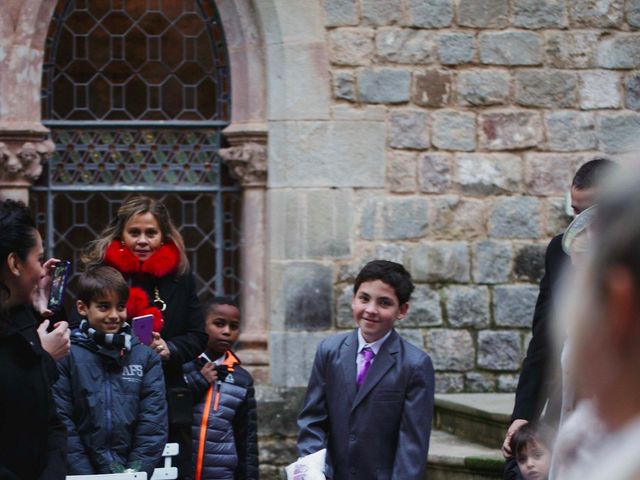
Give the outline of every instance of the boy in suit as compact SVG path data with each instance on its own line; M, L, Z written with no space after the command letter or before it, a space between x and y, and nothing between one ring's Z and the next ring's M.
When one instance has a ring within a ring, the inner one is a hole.
M299 431L298 442L299 455L305 456L327 448L325 475L331 479L371 480L375 479L420 480L424 478L426 468L434 400L434 373L431 360L426 353L403 340L394 329L395 322L405 317L409 307L409 299L414 287L409 274L402 265L384 260L375 260L367 264L360 272L355 280L352 310L358 328L351 332L334 336L322 341L318 346L304 404L298 420Z

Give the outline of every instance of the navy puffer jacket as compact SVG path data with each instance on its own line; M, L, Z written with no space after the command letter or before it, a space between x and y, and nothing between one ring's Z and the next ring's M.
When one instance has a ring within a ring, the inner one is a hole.
M236 364L232 373L219 373L219 382L210 390L211 386L200 372L203 362L199 359L183 366L187 383L194 395L196 401L192 428L194 462L197 468L200 463L201 480L258 480L257 416L253 380L249 372ZM204 443L200 445L201 434L205 430ZM200 461L199 453L202 449L204 453ZM203 424L203 415L207 417ZM205 410L208 402L209 409ZM206 402L209 395L210 401Z
M53 389L59 412L68 430L68 475L112 473L112 462L128 468L139 466L139 471L146 471L149 476L160 461L167 438L167 409L164 378L159 356L133 336L131 349L122 356L119 350L98 345L78 329L71 334L71 353L58 364L60 377Z

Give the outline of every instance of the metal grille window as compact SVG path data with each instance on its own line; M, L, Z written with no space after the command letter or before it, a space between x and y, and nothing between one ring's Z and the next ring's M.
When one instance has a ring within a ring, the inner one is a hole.
M72 259L77 268L80 250L102 230L127 195L136 192L162 198L183 235L201 295L218 294L237 295L239 288L238 263L240 188L230 176L218 153L222 139L220 132L228 123L230 108L229 72L223 31L212 0L59 0L47 38L43 79L43 120L50 130L57 149L46 165L41 179L32 189L31 199L38 223L44 233L48 255Z

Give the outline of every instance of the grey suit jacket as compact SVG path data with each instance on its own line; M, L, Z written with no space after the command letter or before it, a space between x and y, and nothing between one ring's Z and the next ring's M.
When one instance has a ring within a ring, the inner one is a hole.
M299 432L298 441L299 455L304 456L327 447L326 477L335 479L366 480L384 479L405 480L423 480L426 467L433 410L434 388L434 372L431 360L426 353L408 343L393 331L379 350L360 390L356 391L356 358L358 345L357 330L331 337L321 342L318 346L303 408L298 419Z

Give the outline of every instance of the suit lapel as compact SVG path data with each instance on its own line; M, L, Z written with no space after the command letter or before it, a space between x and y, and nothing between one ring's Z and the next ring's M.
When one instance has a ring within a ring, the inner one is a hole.
M368 394L380 381L384 376L394 365L396 361L396 357L399 347L399 340L396 332L392 331L391 335L384 343L375 358L366 376L362 387L358 390L352 405L352 412ZM354 381L354 389L355 387L355 379Z
M352 403L356 395L356 359L358 343L357 336L357 330L353 330L355 331L345 339L341 346L339 362L342 366L343 382L345 386L345 391L350 405Z

